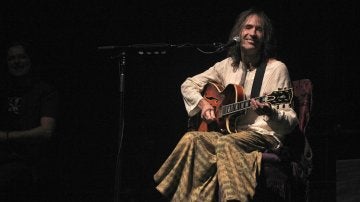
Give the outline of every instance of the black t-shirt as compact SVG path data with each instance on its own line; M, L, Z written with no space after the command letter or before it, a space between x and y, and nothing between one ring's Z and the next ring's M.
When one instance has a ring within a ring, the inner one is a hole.
M0 130L4 131L25 130L31 129L39 126L41 117L52 117L56 119L57 114L58 94L56 90L50 85L44 82L37 80L32 80L28 78L21 78L24 80L14 80L11 78L0 87ZM36 145L24 143L0 143L0 158L5 156L8 154L15 154L20 156L34 158L37 154L39 149Z

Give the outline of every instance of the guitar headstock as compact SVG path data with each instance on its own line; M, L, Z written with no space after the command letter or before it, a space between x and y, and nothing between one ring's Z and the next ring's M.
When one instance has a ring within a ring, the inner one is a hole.
M293 99L293 89L291 88L286 88L288 89L277 90L279 91L274 91L270 94L266 96L265 102L267 102L271 104L291 104Z

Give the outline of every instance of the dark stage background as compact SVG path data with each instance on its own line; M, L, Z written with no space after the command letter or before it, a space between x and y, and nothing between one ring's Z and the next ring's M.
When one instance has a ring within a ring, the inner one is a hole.
M60 113L56 146L52 154L56 167L54 175L57 196L53 201L113 201L117 152L119 144L119 122L120 100L118 66L117 61L109 58L118 55L121 51L98 51L97 47L107 45L122 45L164 43L179 45L184 43L207 44L226 41L237 14L251 6L263 7L274 23L279 41L279 58L287 64L293 79L310 78L314 85L314 106L308 136L314 151L314 167L311 185L311 201L335 201L335 159L360 158L356 152L342 149L354 146L354 142L345 141L342 145L342 137L354 136L360 132L357 130L359 109L357 100L359 94L356 70L357 49L359 44L358 12L356 7L347 0L344 4L333 1L226 1L222 0L198 1L76 1L69 3L58 0L50 1L16 1L0 6L0 42L4 48L5 43L13 38L21 37L32 40L37 50L34 60L36 72L59 89L61 97ZM167 48L165 54L140 55L135 51L127 51L125 73L125 125L123 139L121 173L121 193L122 201L162 201L153 184L152 176L171 151L186 129L187 118L180 93L180 85L185 78L205 70L216 61L224 57L226 53L214 54L204 54L193 48ZM337 155L336 149L341 150L341 155ZM339 137L335 144L334 137Z

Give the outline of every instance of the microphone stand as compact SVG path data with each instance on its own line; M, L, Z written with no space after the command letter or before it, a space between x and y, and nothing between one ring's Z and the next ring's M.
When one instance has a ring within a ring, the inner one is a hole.
M119 122L119 127L118 142L119 140L118 149L116 163L116 174L114 192L114 202L120 202L120 192L122 188L121 186L122 164L121 166L122 160L122 154L121 156L122 145L124 133L124 98L125 90L124 92L125 77L126 57L126 52L122 50L121 54L118 55L112 58L118 58L118 62L119 84L120 101Z
M158 54L161 49L160 54L166 54L166 49L173 48L195 48L201 52L209 54L218 53L224 50L229 44L224 45L220 43L204 44L196 44L186 43L178 45L174 45L163 43L157 43L153 44L136 44L125 46L102 46L98 47L98 51L108 51L121 50L121 53L115 56L109 58L118 60L119 81L120 103L119 123L119 127L118 142L119 140L117 155L116 164L114 192L114 202L120 202L121 198L120 199L122 187L121 185L122 175L122 146L124 134L124 110L125 86L124 88L125 80L126 56L126 50L138 50L138 54L140 55L144 54L144 50L150 50L145 52L148 54L152 54L152 50L154 54ZM217 48L215 51L206 52L201 49L200 50L201 46L203 49L204 47Z

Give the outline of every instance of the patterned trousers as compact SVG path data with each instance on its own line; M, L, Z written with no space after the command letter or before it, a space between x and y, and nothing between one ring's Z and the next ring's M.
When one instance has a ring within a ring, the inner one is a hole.
M173 151L160 168L154 175L154 180L157 185L156 188L159 192L168 197L174 202L210 202L219 200L222 201L237 200L243 202L249 201L255 195L256 177L259 175L261 166L261 152L268 148L273 148L279 144L271 135L264 135L250 131L244 131L226 135L215 132L204 132L192 131L185 134L178 143Z

